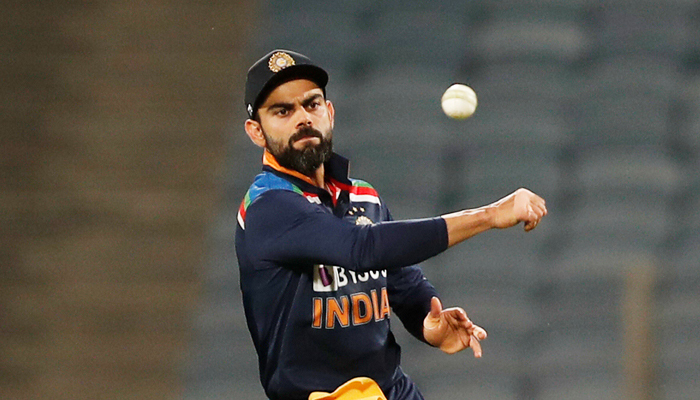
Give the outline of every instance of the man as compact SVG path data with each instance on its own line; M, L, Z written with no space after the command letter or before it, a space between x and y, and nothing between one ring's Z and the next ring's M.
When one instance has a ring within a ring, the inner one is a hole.
M259 359L261 381L269 399L307 399L312 391L330 392L352 378L367 377L375 380L389 400L417 400L423 398L414 384L399 366L400 350L390 329L390 318L394 312L413 336L450 354L471 347L476 357L483 355L479 341L486 338L486 331L472 323L462 308L443 309L436 290L425 278L417 264L472 236L492 228L507 228L523 222L526 231L533 229L547 212L544 200L527 190L521 189L491 205L429 219L394 221L377 192L366 182L348 178L348 161L331 151L335 109L325 97L328 74L303 55L288 50L275 50L257 61L248 71L245 98L249 118L245 123L245 132L254 143L264 149L263 170L255 179L239 209L236 246L246 318Z

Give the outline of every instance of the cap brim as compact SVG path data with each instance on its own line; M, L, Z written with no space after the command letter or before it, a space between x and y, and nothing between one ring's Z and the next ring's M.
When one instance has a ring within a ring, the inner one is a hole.
M272 91L277 87L292 80L301 79L307 79L318 85L320 89L325 89L328 82L328 74L321 68L313 65L305 64L298 65L295 65L285 68L277 73L269 80L268 80L259 93L253 106L253 109L256 110L262 105Z

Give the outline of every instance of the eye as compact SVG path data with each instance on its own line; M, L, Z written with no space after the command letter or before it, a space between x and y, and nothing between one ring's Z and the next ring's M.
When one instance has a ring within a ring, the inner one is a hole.
M286 116L289 112L286 108L279 108L275 113L275 115L282 116Z
M308 106L308 108L313 109L311 110L319 108L321 105L320 101L316 100L314 101L312 101Z

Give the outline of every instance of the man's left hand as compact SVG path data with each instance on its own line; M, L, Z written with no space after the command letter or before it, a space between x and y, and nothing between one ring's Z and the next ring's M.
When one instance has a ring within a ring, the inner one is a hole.
M424 319L423 328L424 337L428 343L439 348L444 352L450 354L456 353L466 348L471 347L474 353L474 356L478 358L482 356L482 352L480 341L486 339L487 335L486 331L482 328L472 323L465 311L461 308L449 308L443 310L441 302L436 296L431 299L431 310Z

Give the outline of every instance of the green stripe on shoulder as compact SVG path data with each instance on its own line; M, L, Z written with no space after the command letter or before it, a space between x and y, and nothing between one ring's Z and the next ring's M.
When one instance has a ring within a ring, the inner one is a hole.
M263 193L269 190L285 190L292 191L303 196L303 191L297 186L286 180L268 172L263 172L256 177L253 183L245 195L244 200L244 210L259 196Z
M357 179L350 179L352 186L361 187L365 187L372 188L374 189L372 185L365 181Z

